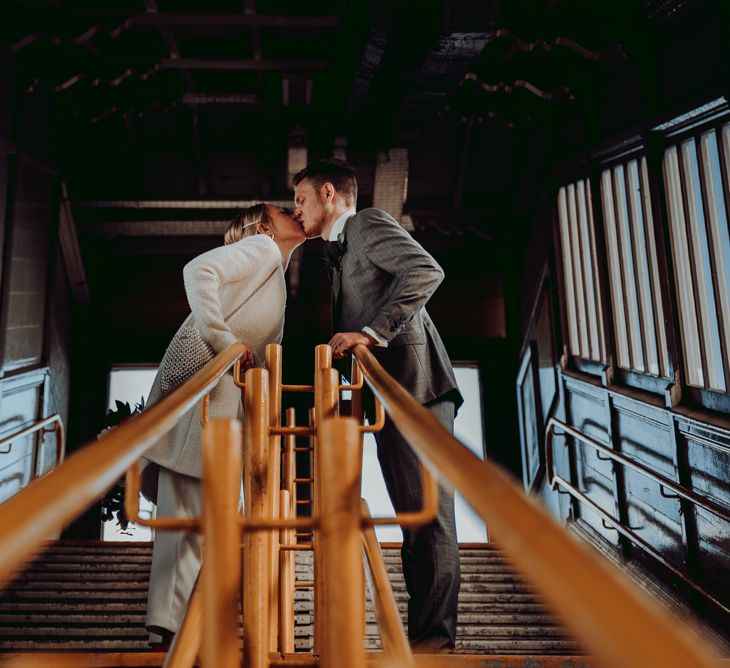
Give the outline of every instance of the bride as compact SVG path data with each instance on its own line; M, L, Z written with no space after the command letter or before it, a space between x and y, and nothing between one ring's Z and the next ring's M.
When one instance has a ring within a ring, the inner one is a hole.
M185 266L183 273L185 289L191 312L173 338L163 358L146 405L150 405L189 377L211 358L236 341L242 341L248 349L241 360L246 367L262 365L266 344L282 342L286 289L284 274L293 250L305 240L304 231L287 210L267 203L259 203L244 210L234 219L225 232L225 244L195 258ZM199 404L145 454L148 463L143 473L143 493L157 504L158 517L200 517L202 467L200 409ZM149 586L146 626L151 635L149 642L167 645L180 624L200 567L201 536L194 532L156 532ZM225 374L210 393L209 419L241 417L241 393L230 374Z

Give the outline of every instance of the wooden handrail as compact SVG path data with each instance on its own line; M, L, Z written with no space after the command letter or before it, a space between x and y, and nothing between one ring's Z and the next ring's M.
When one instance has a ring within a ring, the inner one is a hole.
M524 493L520 485L494 463L480 459L451 435L431 413L422 406L387 373L365 346L357 345L354 353L363 370L368 383L381 400L394 423L423 460L460 492L491 529L512 564L533 587L540 592L575 635L607 665L623 668L657 665L665 668L712 667L716 657L710 649L710 641L687 628L679 627L676 618L646 595L632 587L625 577L564 531L550 514Z
M245 351L244 343L236 342L220 353L182 385L139 415L133 417L118 427L105 433L98 439L87 444L51 473L34 481L27 487L0 506L0 524L3 528L0 538L0 580L6 580L24 563L36 553L49 535L61 528L99 498L141 456L211 389L219 379Z

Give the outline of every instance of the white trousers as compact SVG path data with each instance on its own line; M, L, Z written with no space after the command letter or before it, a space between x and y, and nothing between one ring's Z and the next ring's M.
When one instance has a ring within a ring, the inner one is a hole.
M202 536L196 532L184 532L156 531L155 536L149 586L146 628L156 634L161 628L176 633L184 615L191 593L200 569L202 546ZM201 516L201 480L160 467L157 503L157 516L161 518L167 517L186 518Z

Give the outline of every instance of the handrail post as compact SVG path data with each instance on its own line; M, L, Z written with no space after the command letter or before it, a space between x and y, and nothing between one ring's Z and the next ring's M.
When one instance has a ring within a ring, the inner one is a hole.
M294 596L295 574L295 554L290 550L280 551L279 574L279 633L278 650L282 653L294 653ZM285 445L284 452L282 474L282 489L280 493L280 514L283 519L288 519L296 516L296 485L294 481L296 474L295 448L296 436L290 433L284 440ZM280 544L293 544L297 542L295 529L282 529L280 533ZM296 409L291 407L286 410L286 426L294 426L296 422Z
M294 598L295 576L295 554L292 550L279 551L280 557L279 582L279 601L278 614L279 618L278 651L282 653L294 653ZM290 492L285 489L280 491L280 506L282 519L288 519L293 516L290 501ZM288 545L296 543L296 530L292 528L280 530L280 543Z
M315 433L313 440L311 463L313 480L311 512L313 517L318 517L321 505L319 478L318 438L316 428L327 416L334 417L338 407L337 380L337 373L332 367L332 351L330 346L323 344L315 347L314 410L313 408ZM320 641L324 634L322 605L324 598L324 584L322 578L323 570L321 556L321 552L318 548L318 530L314 529L312 533L314 582L314 622L313 653L318 654L320 650Z
M200 574L194 586L181 623L163 662L163 668L187 668L194 665L201 647L203 608L201 588L201 579Z
M235 668L241 664L238 643L238 590L241 567L240 558L240 533L237 504L240 487L240 475L242 464L242 438L240 421L231 419L218 419L209 422L203 434L203 529L205 552L205 559L202 566L203 580L203 615L206 626L202 642L202 663L205 668Z
M269 428L281 427L282 393L282 346L269 343L266 347L265 364L269 377ZM277 628L278 624L279 584L279 531L272 529L266 532L270 564L271 582L271 598L269 606L269 650L277 651L278 637ZM267 502L266 516L276 518L280 516L279 492L281 475L281 436L270 433L268 445L268 468L269 472L266 496Z
M270 585L270 562L268 556L266 531L248 528L243 534L244 555L243 584L243 635L244 641L243 668L264 668L268 666L269 638L266 626L269 619ZM268 443L269 411L268 374L265 369L255 368L246 371L244 397L245 443L244 462L244 511L246 519L260 520L266 517L266 494L268 483L268 456L266 451Z
M320 640L320 667L325 668L365 668L363 573L361 558L360 513L360 434L357 421L353 418L321 419L318 424L319 469L320 509L317 515L321 561L325 566L323 577L317 578L324 586L324 600L321 606L322 626L327 631ZM317 590L315 597L320 597L323 593Z
M361 386L360 388L351 390L350 410L349 415L362 423L363 419L363 391ZM354 355L351 360L351 370L350 381L353 386L360 385L363 380L363 376L362 371Z
M362 529L362 537L363 549L372 575L371 590L371 595L376 612L376 617L382 641L383 649L387 660L392 660L394 665L413 666L414 662L412 651L408 643L398 610L379 544L373 527L364 525ZM361 513L364 520L371 517L368 505L365 499L361 499Z

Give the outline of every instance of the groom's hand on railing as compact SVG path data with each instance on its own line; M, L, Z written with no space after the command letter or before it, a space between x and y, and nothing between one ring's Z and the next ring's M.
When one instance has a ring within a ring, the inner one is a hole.
M328 343L332 348L334 358L339 359L343 358L345 354L357 345L361 344L370 347L376 345L376 340L367 333L361 331L359 332L346 332L336 333Z

